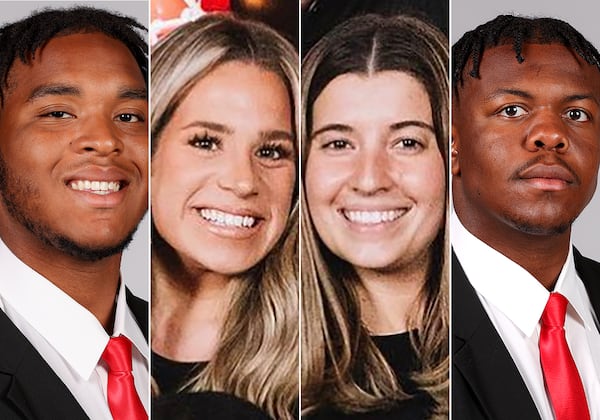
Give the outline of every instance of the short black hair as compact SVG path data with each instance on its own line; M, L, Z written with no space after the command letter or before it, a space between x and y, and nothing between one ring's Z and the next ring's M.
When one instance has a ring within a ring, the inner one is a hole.
M458 98L458 88L463 85L467 63L471 61L470 77L480 78L479 72L481 57L486 49L500 45L512 44L516 60L521 64L525 59L522 55L522 46L526 43L550 44L555 43L561 44L575 52L588 63L595 66L600 70L600 54L594 46L569 24L561 20L553 18L532 18L508 15L500 15L494 19L479 26L475 29L464 34L452 47L452 56L453 64L452 79L454 95Z
M26 64L32 61L37 50L44 47L49 41L55 37L79 33L85 33L100 32L123 43L133 55L147 84L148 64L148 49L147 44L138 31L146 31L145 27L132 18L104 10L90 7L75 7L60 9L45 9L35 12L25 19L0 27L0 104L3 106L11 68L17 58Z

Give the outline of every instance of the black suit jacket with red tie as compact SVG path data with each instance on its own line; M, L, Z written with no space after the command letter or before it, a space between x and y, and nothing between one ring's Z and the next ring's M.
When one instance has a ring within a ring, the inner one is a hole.
M463 420L477 420L481 419L506 420L518 419L537 420L541 417L523 380L507 349L484 309L474 289L469 282L459 261L453 252L452 257L452 381L452 418ZM575 267L584 284L597 317L600 320L600 263L584 257L574 248Z
M89 418L68 389L33 346L13 323L9 319L4 312L0 310L0 419L5 420L63 420L76 420ZM127 289L127 303L147 340L148 334L148 304L135 296Z

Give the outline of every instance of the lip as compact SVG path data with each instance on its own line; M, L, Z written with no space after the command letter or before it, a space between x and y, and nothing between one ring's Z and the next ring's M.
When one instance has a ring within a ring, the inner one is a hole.
M100 209L110 209L119 206L123 201L127 193L127 189L131 182L131 177L127 172L120 168L115 166L101 166L96 165L92 166L87 166L69 173L62 179L65 186L70 192L75 197L89 207ZM102 195L97 194L89 191L71 189L71 183L80 180L86 180L104 182L117 182L121 185L119 191L112 191Z
M209 231L215 235L229 239L247 239L255 235L262 227L265 221L265 217L258 210L246 207L226 205L194 205L192 208L194 216L200 225L204 226ZM213 220L210 220L205 217L205 212L225 214L242 218L249 217L254 219L254 223L250 226L240 226L229 224L221 224Z
M559 164L544 164L540 163L529 166L518 174L518 177L526 182L533 187L545 191L558 191L563 190L576 183L577 179L571 171L564 166Z

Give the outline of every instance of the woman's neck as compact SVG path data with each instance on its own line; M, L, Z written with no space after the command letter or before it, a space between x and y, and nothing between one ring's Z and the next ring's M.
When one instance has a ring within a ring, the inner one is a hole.
M408 328L407 321L411 312L414 308L426 281L430 258L426 255L407 266L400 267L394 270L378 270L355 268L360 280L358 291L360 301L362 321L372 335L385 335L403 332Z
M205 271L187 269L181 265L167 269L164 264L157 262L152 274L152 350L171 360L186 362L211 360L218 347L221 327L224 323L231 298L233 277Z

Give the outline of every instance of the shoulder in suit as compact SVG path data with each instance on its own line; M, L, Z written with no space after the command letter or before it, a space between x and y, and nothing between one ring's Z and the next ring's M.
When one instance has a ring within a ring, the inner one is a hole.
M507 349L488 316L456 257L453 252L452 259L452 388L452 413L455 418L466 419L493 419L516 418L539 419L539 414L522 378ZM584 257L574 248L574 258L576 269L585 286L597 316L600 316L600 263Z
M76 420L89 418L75 399L69 390L33 346L5 314L0 309L0 336L2 340L0 347L0 419L5 420L21 419L40 420L71 419ZM148 338L148 302L136 297L127 289L127 303L146 339Z
M516 366L468 280L454 252L452 258L452 409L453 417L461 420L488 419L540 419L537 409Z
M2 342L0 349L0 419L28 419L32 420L73 419L88 419L88 417L67 388L33 346L10 320L4 312L0 310L0 335Z

